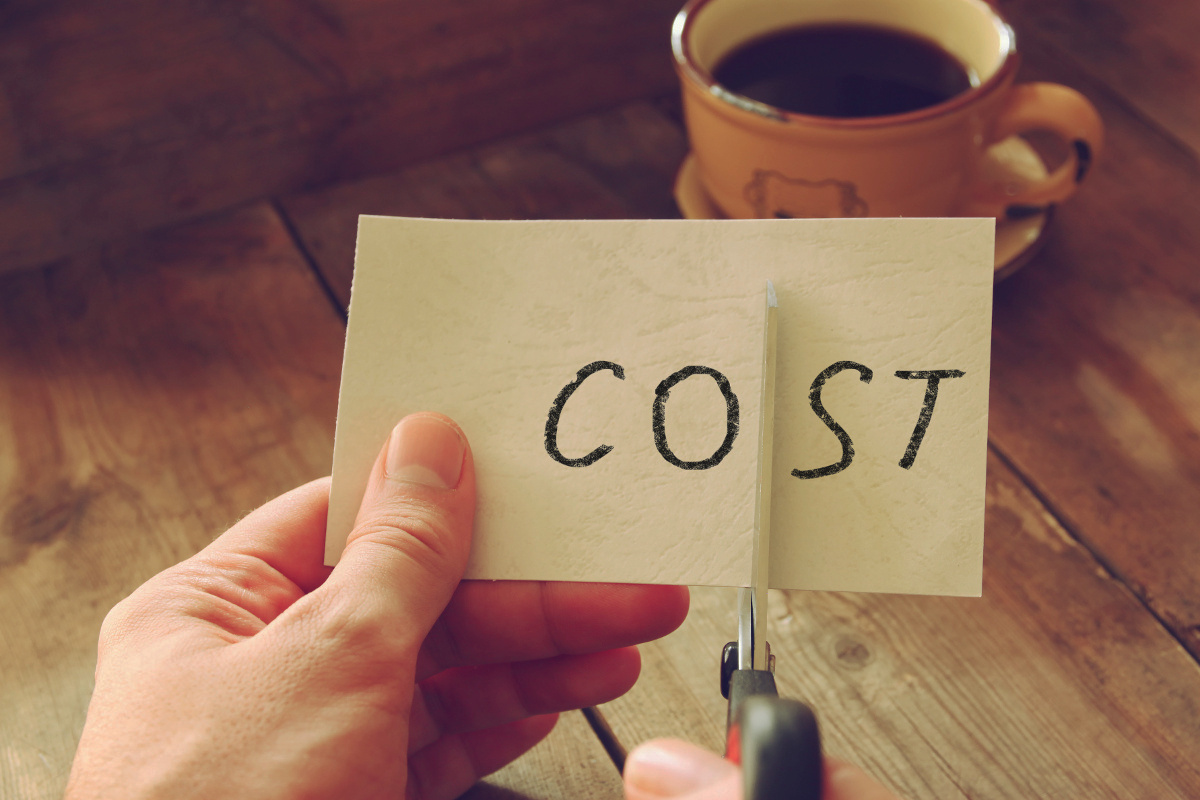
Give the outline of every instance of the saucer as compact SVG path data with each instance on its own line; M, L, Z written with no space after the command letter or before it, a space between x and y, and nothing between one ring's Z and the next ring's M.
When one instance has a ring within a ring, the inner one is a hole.
M1045 235L1052 217L1053 206L1020 218L997 220L995 240L994 280L999 281L1014 273L1032 259L1046 239ZM1023 139L1014 136L991 148L985 170L993 181L1006 181L1017 184L1025 180L1043 178L1047 173L1042 160ZM725 217L709 197L702 185L694 156L689 151L678 172L674 187L674 197L682 216L687 219L716 219Z

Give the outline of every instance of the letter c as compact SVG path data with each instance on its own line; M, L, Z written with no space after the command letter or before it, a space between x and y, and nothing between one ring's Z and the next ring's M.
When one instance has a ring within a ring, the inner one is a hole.
M571 467L585 467L593 464L613 450L613 446L605 444L599 446L589 453L579 458L568 458L559 449L557 442L557 428L566 403L571 396L590 375L603 370L611 370L618 379L625 380L624 370L622 366L613 362L600 360L591 363L578 370L575 380L563 387L551 407L545 426L545 448L550 457L556 462Z

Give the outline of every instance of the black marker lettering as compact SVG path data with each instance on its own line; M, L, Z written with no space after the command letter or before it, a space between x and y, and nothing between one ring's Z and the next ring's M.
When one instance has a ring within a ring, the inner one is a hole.
M899 463L900 468L911 469L931 420L938 393L939 381L943 378L958 378L963 376L964 372L960 370L929 370L925 371L896 371L894 376L909 380L927 380L927 386L922 408L908 445Z
M873 377L872 369L853 361L839 361L829 366L816 377L811 385L809 395L810 406L819 418L836 436L842 447L842 457L839 462L820 468L805 470L793 469L791 474L796 478L807 479L828 476L842 471L850 466L855 453L852 440L841 425L834 420L824 407L821 398L822 389L827 380L842 371L852 369L860 372L860 381L869 384Z
M570 467L585 467L593 464L613 450L611 445L601 445L581 458L568 458L559 450L557 442L557 430L562 412L568 399L590 375L602 370L611 370L618 379L625 380L624 370L621 365L607 361L595 361L578 370L575 380L563 387L555 399L548 416L545 428L545 448L550 457L557 462Z
M712 468L720 463L730 451L739 429L739 404L727 378L717 370L704 366L687 366L670 375L658 385L653 406L653 420L652 424L655 444L662 457L671 464L685 470L700 470ZM707 374L715 380L725 399L727 408L726 435L720 447L707 459L696 461L683 461L672 452L666 440L665 421L665 407L671 388L689 377L698 374Z

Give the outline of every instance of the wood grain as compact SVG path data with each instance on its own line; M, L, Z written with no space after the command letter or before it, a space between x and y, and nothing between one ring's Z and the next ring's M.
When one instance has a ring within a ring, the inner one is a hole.
M1138 115L1196 153L1200 153L1200 55L1195 44L1200 37L1200 7L1193 3L1164 0L1144 0L1133 5L1115 0L1070 0L1066 2L1043 2L1039 0L1000 0L999 7L1014 25L1021 50L1051 48L1102 83L1105 91L1117 97Z
M382 171L509 133L663 91L674 84L667 37L679 0L618 0L602 3L564 3L547 0L410 0L364 3L345 0L173 3L120 0L98 4L77 0L14 0L0 11L0 270L36 264L123 235L281 192Z
M1196 656L1200 656L1200 541L1195 520L1200 519L1200 380L1200 277L1195 268L1200 242L1200 162L1113 97L1057 50L1030 46L1022 78L1056 80L1080 88L1096 102L1108 127L1107 149L1077 196L1058 209L1048 246L1035 261L997 289L994 313L990 439L1067 527L1142 598Z
M120 245L43 270L0 277L0 620L0 797L25 799L61 797L91 691L98 629L107 609L151 575L195 552L242 515L271 497L329 470L344 330L342 321L270 206L262 205ZM612 797L618 792L615 770L578 712L526 759L498 774L481 797L514 795Z
M776 657L780 694L803 699L818 710L827 750L860 763L905 798L1026 798L1030 797L1189 798L1200 794L1200 668L1122 584L1098 568L1091 555L1061 529L1000 459L989 461L988 521L983 598L975 599L790 592L771 592L769 640ZM718 683L720 648L736 635L736 590L693 590L693 608L682 630L644 649L644 677L629 694L601 709L626 746L657 737L687 738L718 751L723 748L725 709Z
M0 293L0 425L0 654L0 749L0 795L17 798L60 797L90 694L98 626L108 608L152 574L196 551L229 524L267 498L328 471L340 358L341 323L269 209L258 208L142 241L115 246L46 270L4 277Z
M651 103L638 102L457 155L427 162L398 172L282 198L281 204L297 235L344 308L348 306L358 214L479 219L582 219L679 217L668 189L687 149L678 128Z

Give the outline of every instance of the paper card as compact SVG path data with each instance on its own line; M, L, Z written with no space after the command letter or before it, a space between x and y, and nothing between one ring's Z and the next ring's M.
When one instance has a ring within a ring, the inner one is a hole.
M357 511L371 466L395 421L416 410L437 410L456 418L472 443L480 497L469 578L747 585L752 552L764 285L771 278L780 297L770 578L772 587L976 595L980 592L994 220L836 220L480 222L361 217L339 410L325 561L335 563Z

